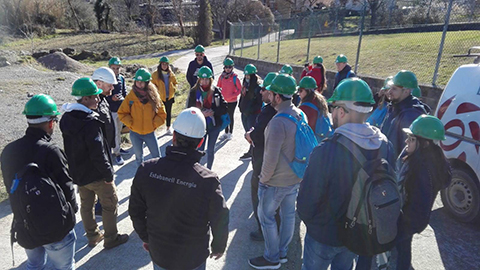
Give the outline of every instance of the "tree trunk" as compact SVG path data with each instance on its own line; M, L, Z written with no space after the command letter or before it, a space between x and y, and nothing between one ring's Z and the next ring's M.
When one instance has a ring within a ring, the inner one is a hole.
M80 30L85 30L85 26L82 21L81 23L71 3L71 0L67 0L68 3L73 15L76 22Z

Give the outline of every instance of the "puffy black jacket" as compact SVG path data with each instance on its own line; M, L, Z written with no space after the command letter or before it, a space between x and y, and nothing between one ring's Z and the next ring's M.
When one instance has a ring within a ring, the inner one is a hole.
M129 213L135 230L144 243L148 243L151 257L155 264L167 269L192 269L202 264L209 255L209 229L213 235L211 247L213 253L224 253L228 237L229 211L222 193L221 186L217 175L198 163L203 154L196 150L169 146L166 150L166 157L149 160L139 167L132 184L129 206Z
M83 186L93 182L102 180L109 182L113 181L113 170L111 157L109 153L110 150L104 135L104 124L99 118L98 114L94 112L89 113L79 110L74 110L64 113L60 122L60 127L64 141L64 146L68 161L69 166L74 183L80 186Z
M109 104L107 98L103 95L99 95L100 99L100 102L98 103L98 107L96 111L99 115L99 119L104 122L104 130L105 130L104 134L109 147L114 148L115 146L115 125L112 118Z
M408 128L413 121L419 116L427 113L424 104L419 100L411 95L410 95L399 103L389 103L387 113L382 124L381 129L382 133L384 133L393 145L396 152L397 158L402 151L405 145L405 140L407 136L405 132L403 132L402 128Z
M266 104L262 109L259 115L257 116L253 131L249 134L254 144L253 154L256 160L260 160L260 169L263 162L263 158L265 139L264 132L269 122L277 112L271 104Z
M257 79L257 83L252 84L247 86L247 90L244 95L243 93L241 96L239 102L239 107L240 111L243 115L250 116L248 115L258 114L261 112L262 104L263 104L262 97L260 92L261 88L258 84L258 77ZM244 78L243 83L244 87L246 85L246 81Z
M206 56L205 55L202 64L198 64L198 61L197 63L196 58L192 61L189 64L186 76L188 83L189 81L190 87L193 87L197 81L198 77L197 76L198 71L201 67L205 66L209 67L212 71L213 75L213 69L212 65L208 60Z
M351 152L342 145L336 141L341 134L335 133L333 136L326 139L318 146L313 151L301 185L297 199L297 211L301 219L306 225L308 234L318 242L327 245L337 247L343 245L338 238L337 227L337 222L342 215L346 213L356 174L360 168L361 164L356 159ZM396 162L392 145L385 140L382 144L388 144L388 155L387 160L393 167ZM367 160L376 159L379 150L367 150L359 148Z
M67 165L67 161L64 153L57 145L51 142L51 136L41 129L30 127L27 128L25 136L7 145L4 149L1 156L1 166L6 190L9 191L13 180L15 178L15 174L25 167L28 163L35 162L47 173L51 180L57 184L62 190L67 201L70 205L70 209L73 218L69 224L65 224L65 230L59 232L57 239L51 242L56 242L64 238L67 234L74 226L76 222L74 213L78 211L78 206L75 195L74 186ZM40 147L47 148L44 152L45 156L38 160L34 160L36 153Z

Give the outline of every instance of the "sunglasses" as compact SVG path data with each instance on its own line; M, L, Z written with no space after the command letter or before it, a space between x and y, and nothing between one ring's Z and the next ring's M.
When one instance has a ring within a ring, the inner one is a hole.
M53 117L49 120L56 122L57 124L59 122L59 118L57 117Z
M197 56L203 56L203 53L196 53L198 54L194 54Z
M223 68L228 69L232 69L234 67L232 66L226 66Z
M345 107L337 105L331 105L330 108L331 108L330 111L333 112L333 110L337 108L342 108L346 113L350 113L349 112Z

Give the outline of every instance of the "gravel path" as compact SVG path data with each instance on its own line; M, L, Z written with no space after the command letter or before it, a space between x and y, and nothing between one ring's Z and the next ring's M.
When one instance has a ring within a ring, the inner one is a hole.
M0 106L0 120L2 124L0 127L0 151L7 144L23 135L27 126L25 117L22 113L25 104L29 99L28 94L47 94L52 96L58 106L67 102L75 102L70 93L73 82L82 75L69 72L43 71L28 65L13 65L0 68L0 99L2 103ZM55 142L62 145L61 135L58 124L53 136Z

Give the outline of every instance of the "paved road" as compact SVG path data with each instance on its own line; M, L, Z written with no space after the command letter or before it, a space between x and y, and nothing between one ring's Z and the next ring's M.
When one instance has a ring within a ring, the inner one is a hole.
M230 232L226 254L219 260L207 259L207 269L223 269L228 270L249 269L246 259L261 255L263 251L263 243L250 241L248 235L256 226L252 215L250 199L250 188L251 166L249 162L241 161L237 158L247 150L248 146L244 139L238 109L235 118L234 136L232 141L218 141L213 169L220 177L225 198L230 209ZM415 269L480 269L480 231L478 227L457 223L443 213L441 203L438 199L435 208L432 214L430 226L421 234L414 237L413 248L413 265ZM120 233L128 233L131 238L128 243L112 250L103 250L101 244L94 249L88 248L80 216L76 214L78 223L75 228L77 234L76 259L78 269L126 269L152 269L152 264L148 255L141 247L141 241L134 231L127 211L130 188L135 171L135 164L133 153L124 156L126 163L122 167L116 166L115 181L117 185L119 198L118 225ZM14 247L16 266L12 268L12 260L9 239L9 230L12 217L9 202L0 203L0 269L24 269L26 256L23 250L16 243ZM297 220L296 230L288 255L290 261L286 264L280 269L301 269L302 243L306 228ZM212 48L207 48L206 53L213 65L216 77L221 73L222 62L228 50L227 46ZM194 57L193 50L183 51L184 56L175 61L175 65L184 70ZM160 129L159 144L164 155L166 146L171 144L171 136L163 136L164 130ZM242 72L237 72L242 78Z

